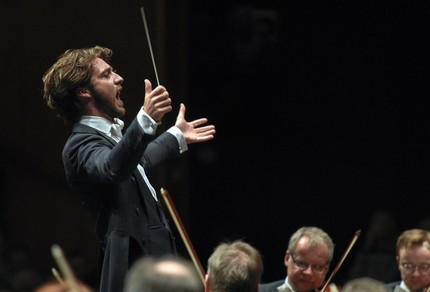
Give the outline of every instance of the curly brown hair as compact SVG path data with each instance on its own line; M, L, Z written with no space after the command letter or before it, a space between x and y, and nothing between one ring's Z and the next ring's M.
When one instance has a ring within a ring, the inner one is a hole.
M108 63L113 53L111 49L100 46L94 46L94 47L78 49L70 49L64 52L52 66L47 70L42 79L44 86L44 98L49 108L56 111L58 117L63 119L67 123L73 124L82 114L82 108L75 93L76 89L87 86L90 80L92 72L92 61L96 58L100 58Z

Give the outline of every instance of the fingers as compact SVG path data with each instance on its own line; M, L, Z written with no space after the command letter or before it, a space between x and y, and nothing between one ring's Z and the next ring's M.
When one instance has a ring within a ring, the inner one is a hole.
M209 125L207 126L196 128L195 129L196 133L200 134L205 133L211 134L215 134L216 130L215 132L215 126L213 125Z
M213 139L215 134L215 129L213 128L209 128L211 129L198 129L200 130L196 132L195 141L195 142L199 142L206 141Z
M164 115L172 110L171 101L169 94L165 87L160 85L153 89L152 90L152 85L149 80L145 79L145 92L144 109L147 114L153 119L158 122L161 120Z
M177 119L181 119L185 120L185 115L186 109L184 104L182 103L181 102L179 112L177 118Z
M201 134L202 133L206 133L215 134L215 126L213 125L208 125L200 127L202 125L208 122L207 118L201 118L188 123L192 126L193 130L194 128L195 133Z
M216 132L214 125L203 125L208 122L208 118L201 118L194 120L190 122L186 122L185 118L180 118L185 116L185 106L181 103L180 109L177 120L175 125L183 131L187 144L197 143L202 142L208 141L213 139Z
M191 144L192 143L196 143L208 141L213 139L216 132L215 130L215 126L213 125L209 125L207 126L196 128L194 128L194 134L188 139L188 143Z
M195 136L190 143L196 143L208 141L213 139L215 134L215 130L214 129L210 129L212 130L195 133L197 134Z
M207 118L202 118L195 120L190 123L195 127L197 127L206 123L207 123L208 119L207 121Z
M147 79L144 80L145 86L145 94L148 95L150 94L152 90L152 86L151 82Z
M165 112L163 111L170 111L172 108L171 104L171 100L169 96L169 94L164 88L160 88L158 87L152 91L152 103L156 111L157 110Z
M167 92L165 92L161 94L154 97L152 105L151 112L150 116L155 120L158 122L161 120L164 115L172 110L171 101L169 97Z
M159 100L164 100L169 99L169 94L165 87L161 85L157 86L156 88L152 89L152 85L150 81L147 79L145 79L145 98L148 98L154 101L153 103L155 103Z

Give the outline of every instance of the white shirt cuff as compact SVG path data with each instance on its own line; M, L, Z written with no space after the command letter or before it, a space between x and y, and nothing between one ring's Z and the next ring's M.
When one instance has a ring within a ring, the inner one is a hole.
M144 113L143 106L138 113L137 116L137 118L138 122L142 129L145 134L151 135L155 135L155 133L157 129L158 124L145 112Z
M181 130L175 126L173 126L167 130L168 132L175 136L176 139L178 140L179 148L181 154L189 149L188 148L188 147L184 136Z

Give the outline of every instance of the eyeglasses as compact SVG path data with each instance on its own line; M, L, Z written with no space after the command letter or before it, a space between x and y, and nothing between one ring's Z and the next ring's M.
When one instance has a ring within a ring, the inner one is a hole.
M328 269L329 265L315 265L300 261L299 261L294 258L293 254L291 254L291 258L295 266L300 270L304 271L308 269L310 267L313 272L318 273L322 273L326 271Z
M408 263L404 263L400 265L404 271L408 273L412 273L416 270L414 269L418 269L419 273L424 274L428 273L430 270L430 264L425 264L415 265Z

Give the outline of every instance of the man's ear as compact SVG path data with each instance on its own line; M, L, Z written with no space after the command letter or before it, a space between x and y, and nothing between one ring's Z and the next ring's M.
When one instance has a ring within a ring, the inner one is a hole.
M287 268L288 264L288 261L291 255L289 251L290 250L286 250L284 258L284 264Z
M90 92L88 89L89 88L84 87L80 87L75 90L75 92L76 96L81 97L91 97L91 93Z

